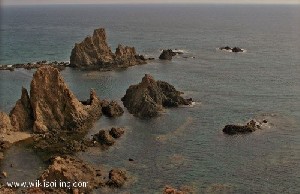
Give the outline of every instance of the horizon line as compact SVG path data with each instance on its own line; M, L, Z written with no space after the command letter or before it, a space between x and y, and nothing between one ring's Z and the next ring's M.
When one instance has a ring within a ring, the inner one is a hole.
M51 5L300 5L300 2L282 3L284 2L276 3L267 3L269 2L261 3L248 3L250 2L244 3L209 3L205 2L201 3L190 2L184 3L183 2L171 3L165 2L167 3L159 3L155 2L153 3L149 2L145 3L141 2L142 3L112 3L114 2L106 3L58 3L42 3L36 4L32 3L26 4L19 3L15 4L11 4L1 3L1 0L0 3L0 7L3 6L32 6Z

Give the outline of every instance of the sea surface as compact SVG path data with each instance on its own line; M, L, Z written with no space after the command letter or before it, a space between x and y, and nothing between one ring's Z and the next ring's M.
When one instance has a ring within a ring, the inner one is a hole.
M124 125L127 129L126 135L107 151L101 152L96 150L85 153L78 153L79 157L95 165L103 165L109 168L117 167L126 169L132 178L124 188L112 192L149 193L161 193L166 184L175 187L189 187L197 193L300 193L300 6L294 5L128 5L57 5L55 6L9 6L1 7L1 47L0 64L9 64L31 62L42 60L56 61L68 61L73 45L92 33L94 28L105 27L110 45L113 51L119 43L136 47L137 52L157 59L162 49L182 49L186 53L182 56L177 56L171 61L154 60L146 65L136 66L125 70L106 72L85 72L68 68L62 72L63 77L78 99L88 99L90 87L95 89L100 97L119 101L129 86L140 82L145 73L150 73L155 79L169 82L197 102L193 108L168 108L162 116L147 120L136 118L127 112L120 118L110 119L103 116L90 131L89 136L101 129ZM3 180L35 180L45 167L34 153L20 144L7 151L6 158L1 164L0 169L8 172L8 178ZM28 89L34 70L23 70L19 69L12 72L0 71L0 110L8 113L20 97L22 85ZM243 124L253 118L267 118L271 127L251 134L230 136L224 135L221 129L228 124ZM243 53L231 53L217 50L217 47L226 46L237 46L247 50ZM12 162L15 168L9 167ZM135 161L129 162L129 157Z

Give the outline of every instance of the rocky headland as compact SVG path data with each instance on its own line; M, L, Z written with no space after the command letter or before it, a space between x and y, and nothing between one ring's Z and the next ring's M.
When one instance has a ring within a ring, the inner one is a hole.
M95 29L93 35L87 37L80 43L76 43L71 53L70 60L70 66L79 68L83 69L102 70L111 70L119 68L125 68L136 65L145 64L147 61L143 55L138 55L134 47L131 47L119 45L116 49L115 53L113 53L107 43L107 38L105 30L106 29L101 28Z
M138 117L143 118L148 118L158 116L161 111L166 107L177 107L180 105L189 105L192 103L192 99L185 99L181 96L182 92L177 91L173 86L166 82L162 81L157 81L150 75L146 74L142 79L142 82L136 85L131 85L127 90L125 96L121 99L124 105L132 115L133 114Z

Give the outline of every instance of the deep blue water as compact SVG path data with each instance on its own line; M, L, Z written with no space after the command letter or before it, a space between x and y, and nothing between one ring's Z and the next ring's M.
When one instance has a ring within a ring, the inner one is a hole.
M125 112L125 116L115 119L101 118L90 132L92 134L103 128L114 126L127 126L128 133L112 148L105 152L81 153L79 156L96 165L104 164L109 167L119 167L127 169L133 177L133 182L120 191L129 191L133 193L160 193L166 184L178 187L186 185L195 189L198 193L213 192L217 186L230 193L300 193L300 187L300 6L218 5L160 5L118 6L82 5L80 6L45 6L1 7L1 53L0 64L9 64L42 60L68 61L73 44L92 34L94 28L106 27L111 48L114 50L118 43L135 46L139 53L157 58L162 48L176 48L185 50L190 58L175 57L172 62L163 62L156 60L146 65L133 67L123 71L111 72L84 72L68 69L62 72L67 83L78 98L86 100L90 88L95 88L100 97L120 100L129 86L139 82L145 73L150 73L157 79L167 81L200 103L192 108L169 109L160 117L149 120L141 120ZM28 88L34 71L18 70L13 72L0 72L1 95L0 110L8 112L20 96L22 84ZM221 130L226 124L243 123L254 117L259 118L267 117L272 125L270 129L247 135L230 137L222 134ZM2 168L13 162L17 163L22 154L31 152L17 147L8 152ZM24 174L33 179L37 176L28 167L20 169L11 169L11 180L24 177ZM226 45L243 47L248 52L236 54L218 51L217 47ZM128 158L135 158L135 163L127 162Z

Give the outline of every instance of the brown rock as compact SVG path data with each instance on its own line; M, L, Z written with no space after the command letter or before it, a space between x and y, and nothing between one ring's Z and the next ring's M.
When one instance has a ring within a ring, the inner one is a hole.
M80 181L81 182L87 182L86 187L78 187L79 191L80 192L89 193L94 189L96 188L104 185L103 178L104 177L98 176L97 175L97 170L88 164L83 162L84 161L68 156L64 156L62 157L58 156L53 159L52 163L42 174L39 179L39 180L43 181L44 180L51 182L53 181L70 182L70 188L66 187L62 187L60 188L66 190L71 191L68 189L73 189L72 184L72 183ZM57 187L58 189L58 185L57 183Z
M127 90L125 95L122 99L124 105L130 113L142 118L153 117L159 115L160 111L162 111L164 107L176 107L180 105L189 105L191 102L185 99L180 96L182 93L178 91L171 85L166 82L160 81L155 81L151 75L146 74L143 78L141 83L135 85L131 85Z
M170 49L166 49L168 50L163 50L160 56L159 55L159 59L164 60L172 60L172 57L176 55L177 54Z
M19 99L16 103L15 107L11 110L10 115L12 126L18 131L31 131L33 126L33 123L34 121L32 108L30 103L30 99L28 93L26 89L22 87L22 92L21 99Z
M75 46L72 50L70 58L70 65L74 67L78 67L88 69L96 69L100 70L102 69L106 70L110 69L127 67L140 64L144 64L146 60L137 55L134 47L130 47L119 45L116 50L116 53L112 53L112 52L106 41L107 37L106 36L105 29L101 28L99 29L95 29L92 37L88 37L84 39L81 43L75 45Z
M126 172L118 169L112 169L109 173L109 179L107 183L106 184L111 187L118 187L116 188L122 187L125 183L127 179Z
M114 128L113 126L109 132L110 135L114 138L120 138L124 133L124 128Z
M103 102L102 100L102 110L103 114L109 117L116 117L121 116L124 112L122 108L118 103L114 101L108 102L109 101L105 101Z
M77 131L87 127L92 121L100 117L101 113L101 106L100 101L93 90L91 92L89 105L82 104L69 89L65 83L58 70L49 66L45 66L38 69L35 73L31 82L30 99L33 111L34 122L33 131L41 133L53 130L68 130Z
M5 113L4 112L0 112L0 134L6 133L12 130L13 130L13 126L11 125L11 121L9 116Z
M93 136L93 139L103 145L112 146L115 142L114 138L111 136L109 132L104 130L100 130L98 133Z

